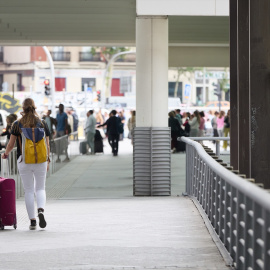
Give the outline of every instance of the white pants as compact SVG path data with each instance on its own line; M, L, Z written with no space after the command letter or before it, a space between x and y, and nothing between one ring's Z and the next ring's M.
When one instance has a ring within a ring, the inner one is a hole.
M46 179L47 166L47 162L36 164L27 164L26 165L24 161L20 162L22 157L19 157L17 162L19 171L22 181L25 193L25 201L29 219L34 219L36 215L35 214L35 195L36 197L37 205L37 209L42 208L44 209L46 201L45 183Z

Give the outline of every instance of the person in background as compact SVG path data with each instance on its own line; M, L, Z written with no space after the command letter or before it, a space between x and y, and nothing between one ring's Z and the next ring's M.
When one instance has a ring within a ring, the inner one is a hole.
M73 120L72 111L70 110L67 111L68 121L68 127L69 131L68 134L72 133L73 131Z
M218 131L217 128L217 119L219 115L219 112L216 111L214 114L214 117L211 121L212 126L213 130L213 136L215 137L219 137Z
M68 117L66 113L64 111L64 106L63 104L59 104L59 112L57 113L56 122L57 120L56 134L56 138L58 138L68 134ZM64 139L57 140L56 145L58 158L56 161L57 163L61 162L60 157L60 155L62 151L62 149L64 149L66 156L66 160L65 158L64 162L67 162L71 159L69 159L67 150L68 146L68 138L62 138Z
M222 110L217 118L217 128L219 136L219 137L223 137L224 135L224 118L225 112L223 111Z
M118 117L116 117L117 112L115 111L117 110L112 110L110 114L110 118L103 124L98 126L98 127L102 127L107 126L107 130L108 140L111 146L112 150L113 156L117 156L118 155L118 151L119 133L119 124L121 123L121 119Z
M51 136L51 138L54 133L53 125L54 126L56 127L57 125L56 119L52 117L51 116L51 110L48 110L46 116L43 117L43 121L44 119L49 129Z
M73 124L73 131L76 132L78 131L79 121L78 115L77 115L75 110L72 110ZM78 134L74 134L74 140L78 140Z
M101 108L96 115L96 124L101 125L104 123L104 116L102 115Z
M193 115L191 120L189 120L190 130L190 137L198 137L200 122L200 116L199 111L195 110L197 111L194 111Z
M224 137L228 137L228 136L230 133L230 110L228 110L227 114L224 119ZM224 140L223 147L226 152L227 148L228 142L226 141L225 142Z
M125 121L124 111L123 110L118 113L118 116L121 120L122 125L123 123L123 129L124 131ZM124 133L120 133L119 136L119 140L122 141L124 137Z
M180 134L181 127L179 122L177 118L175 116L175 111L172 111L170 112L169 113L168 125L171 129L171 147L172 153L176 153L177 143L177 138Z
M4 132L1 133L0 136L7 136L7 139L5 145L6 148L8 144L10 139L11 133L11 129L12 123L17 119L15 119L13 114L11 114L7 116L6 119L7 125Z
M183 124L184 129L186 134L186 136L190 136L190 127L189 120L191 116L189 112L186 112L185 115L185 122Z
M182 123L183 125L182 119L182 115L180 114L181 110L180 109L176 109L175 112L176 116L175 117L178 121L181 127Z
M199 137L203 137L204 136L205 124L205 118L204 120L205 115L203 111L202 111L198 114L200 114L200 120L199 131L198 135Z
M133 144L134 134L134 129L136 126L136 112L135 110L131 112L131 116L128 121L129 136L131 140L131 144Z
M93 110L89 110L87 113L87 118L85 128L85 132L87 140L88 145L91 150L91 153L89 154L94 155L95 153L95 143L94 138L95 140L96 126L96 119L94 116L94 112Z

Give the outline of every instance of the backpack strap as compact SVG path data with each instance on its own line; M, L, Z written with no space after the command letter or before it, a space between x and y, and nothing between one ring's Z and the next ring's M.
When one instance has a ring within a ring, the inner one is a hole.
M36 164L38 160L37 156L37 153L35 139L35 130L36 129L32 128L32 136L34 148L35 154L35 162Z

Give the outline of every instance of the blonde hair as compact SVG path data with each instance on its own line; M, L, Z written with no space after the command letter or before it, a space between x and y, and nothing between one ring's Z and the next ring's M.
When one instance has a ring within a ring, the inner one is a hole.
M27 98L23 101L22 108L23 108L22 117L19 121L24 127L33 128L31 127L36 127L36 124L41 121L40 120L38 115L36 112L36 107L33 99L29 98Z
M198 123L200 123L200 119L201 117L198 110L195 110L194 112L194 116L198 118L197 119Z

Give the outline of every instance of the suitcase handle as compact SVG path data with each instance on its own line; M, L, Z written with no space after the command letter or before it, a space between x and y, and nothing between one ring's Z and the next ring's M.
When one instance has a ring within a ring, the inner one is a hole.
M4 178L5 171L6 172L8 179L10 175L9 166L9 162L8 158L6 159L2 159L1 157L1 176ZM7 164L6 165L5 167L3 163Z

